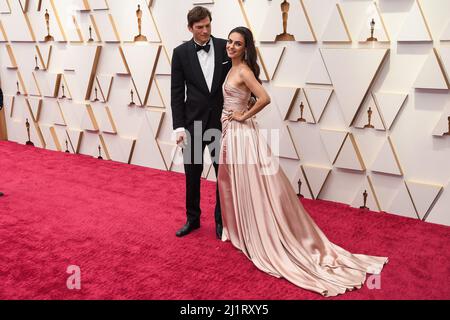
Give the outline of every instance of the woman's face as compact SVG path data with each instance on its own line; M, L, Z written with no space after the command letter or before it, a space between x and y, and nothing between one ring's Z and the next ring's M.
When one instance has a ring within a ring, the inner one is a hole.
M231 59L242 57L244 56L245 52L245 42L244 37L239 33L235 32L230 34L228 40L226 48L228 56Z

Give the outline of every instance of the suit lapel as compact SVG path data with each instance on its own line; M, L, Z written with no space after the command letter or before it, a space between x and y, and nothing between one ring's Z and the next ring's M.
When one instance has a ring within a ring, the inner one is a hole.
M214 73L213 78L211 89L211 93L213 94L217 89L220 85L220 81L222 78L223 67L222 63L223 59L223 48L219 43L218 39L215 38L211 36L213 40L214 47L215 61Z
M195 47L194 41L195 40L191 39L188 50L189 50L189 57L192 68L192 71L195 77L203 90L204 91L209 94L209 90L201 67Z

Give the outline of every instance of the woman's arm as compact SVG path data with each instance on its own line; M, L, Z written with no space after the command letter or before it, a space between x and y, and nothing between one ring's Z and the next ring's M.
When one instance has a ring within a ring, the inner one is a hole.
M267 92L264 88L258 81L252 71L247 67L243 67L239 72L239 74L244 83L250 90L256 98L256 102L253 107L247 111L243 113L239 114L237 113L232 115L230 118L239 121L244 121L254 116L270 103L271 101L270 97Z

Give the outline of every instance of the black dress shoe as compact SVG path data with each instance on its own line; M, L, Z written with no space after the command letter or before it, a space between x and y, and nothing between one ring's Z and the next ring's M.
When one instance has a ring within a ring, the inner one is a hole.
M222 238L222 234L223 228L222 224L216 224L216 235L217 239L221 240L220 239Z
M197 223L187 222L183 227L176 232L176 236L178 237L182 237L188 234L192 231L199 228L200 227L200 223L198 221Z

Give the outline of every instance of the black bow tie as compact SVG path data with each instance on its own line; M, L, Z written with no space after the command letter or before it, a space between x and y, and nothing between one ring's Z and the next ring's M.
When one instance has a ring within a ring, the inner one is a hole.
M207 44L202 46L196 43L195 44L196 50L197 52L201 50L203 50L207 52L208 53L210 49L211 44L210 46L209 42L209 40Z

